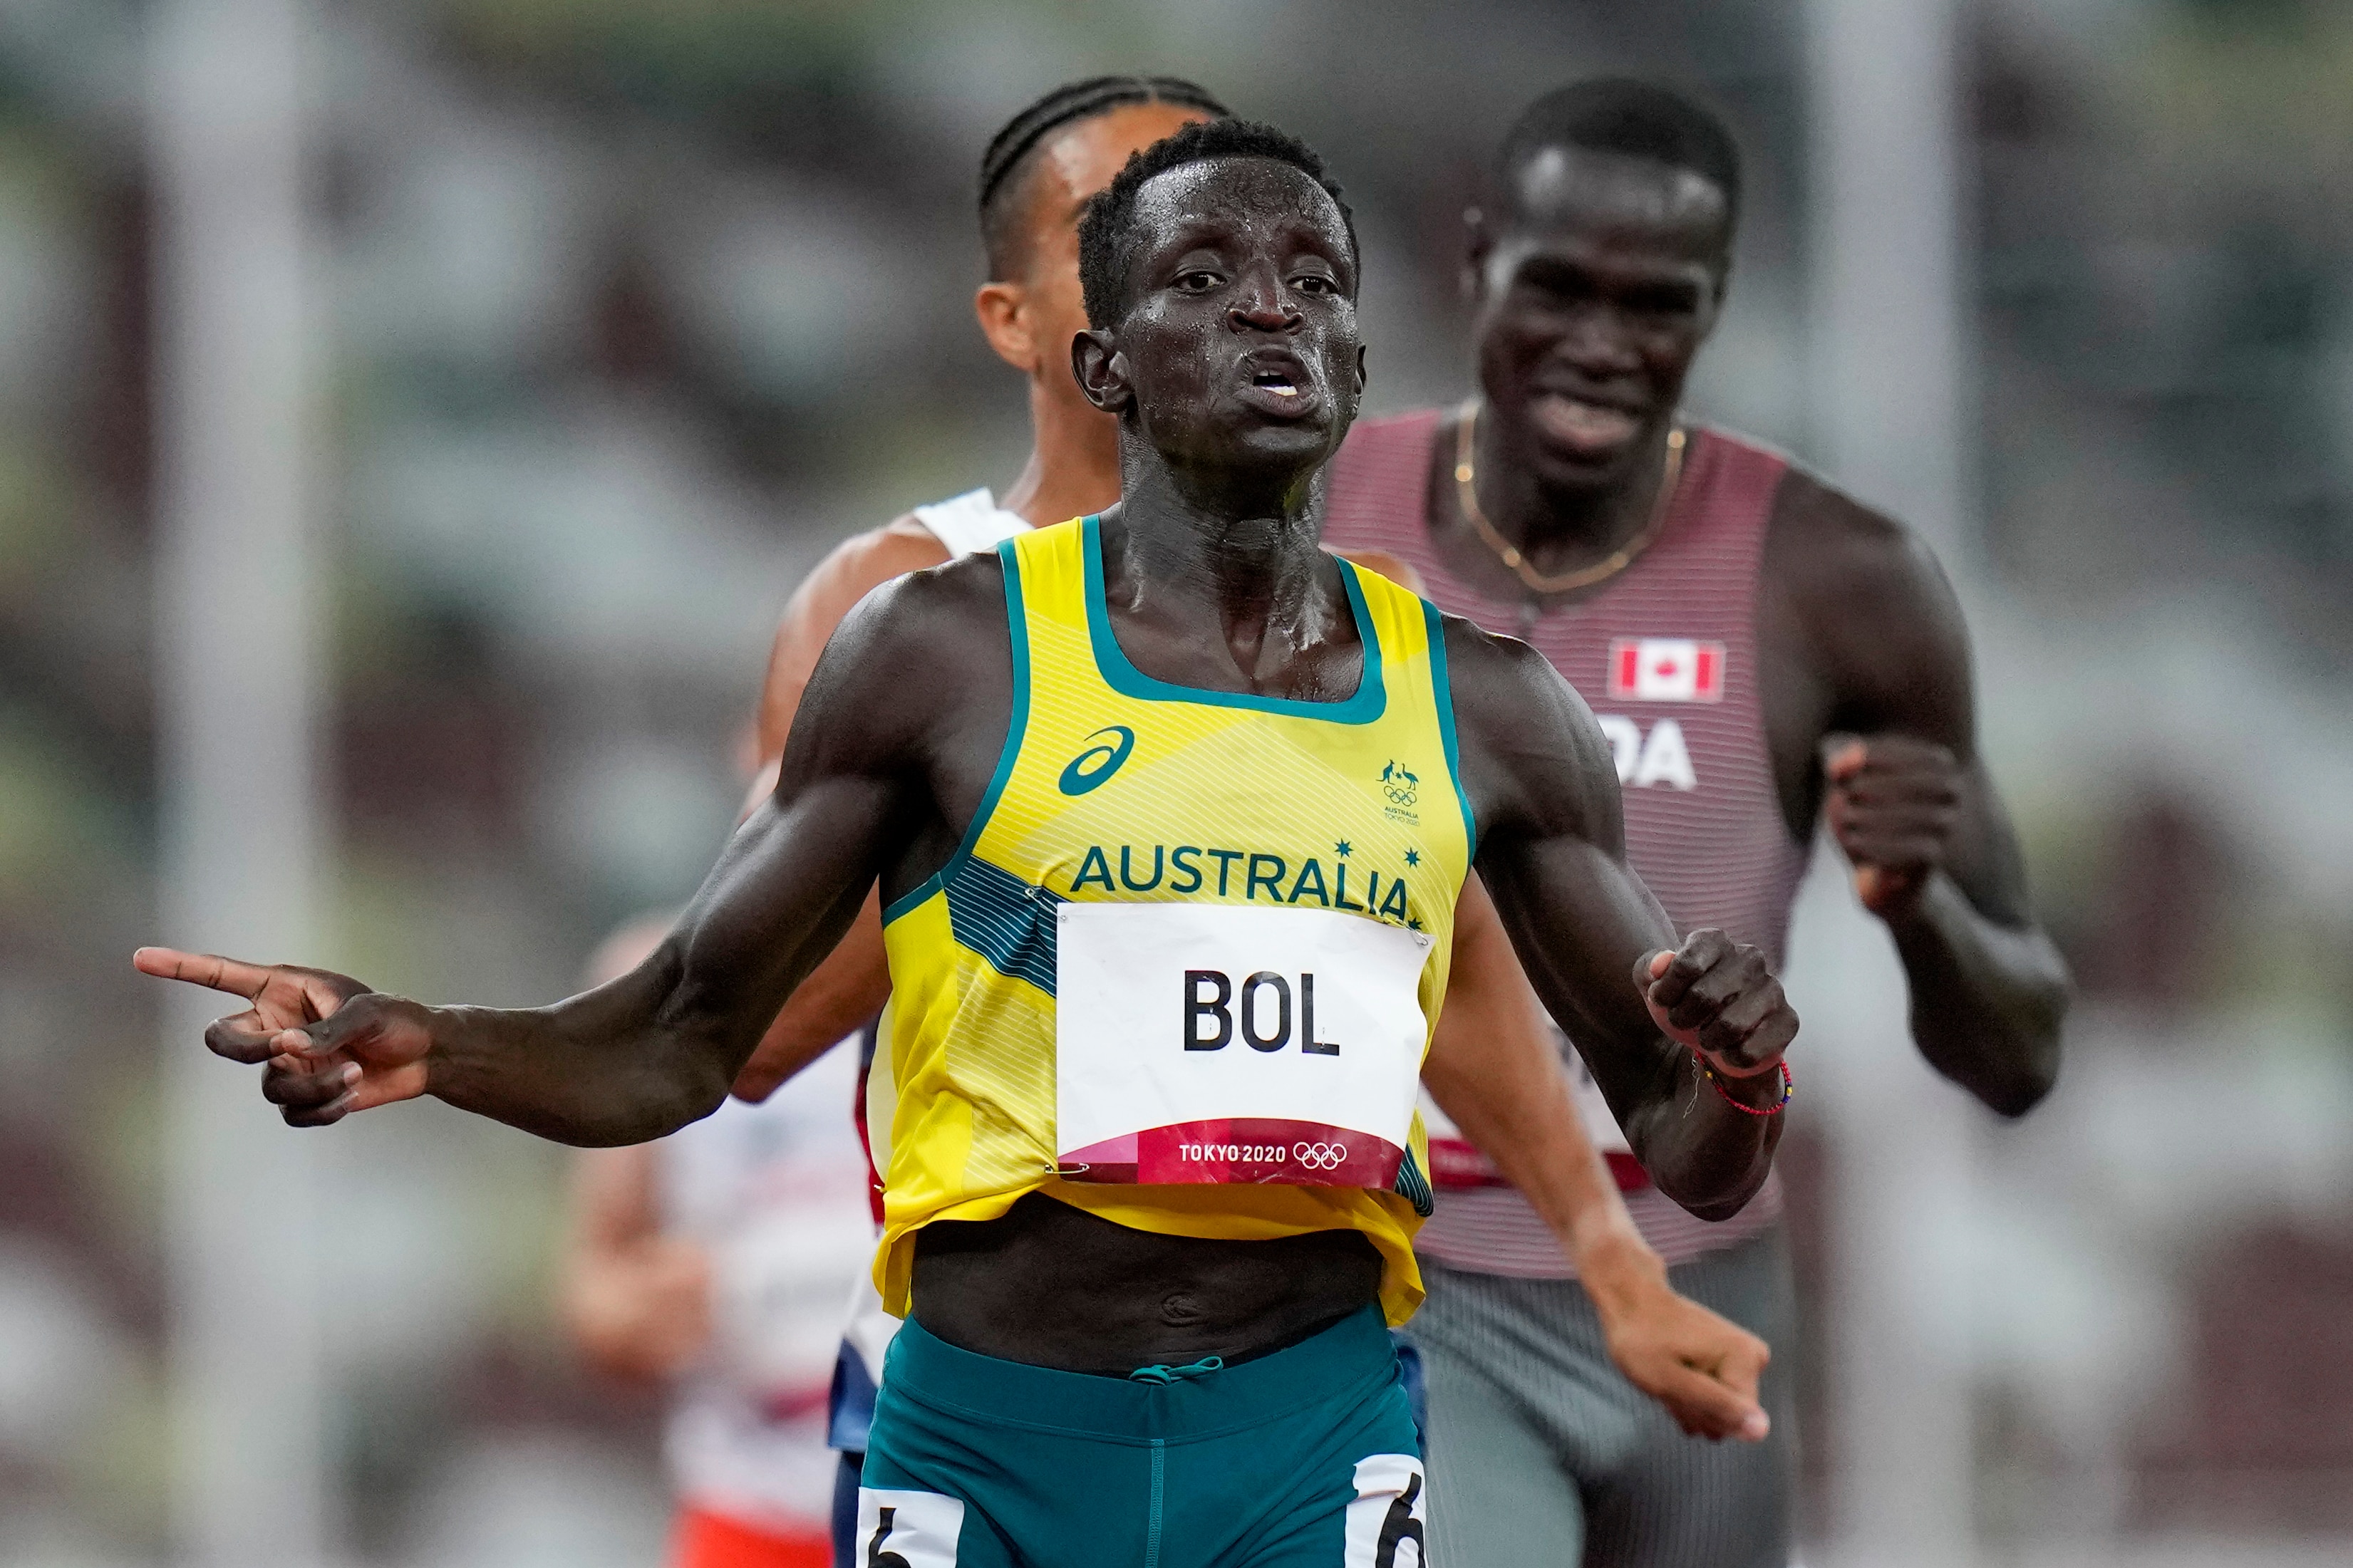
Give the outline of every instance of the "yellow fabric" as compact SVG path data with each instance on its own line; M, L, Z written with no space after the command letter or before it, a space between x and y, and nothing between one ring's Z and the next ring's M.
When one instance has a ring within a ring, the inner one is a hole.
M1058 900L1369 906L1364 914L1432 935L1418 989L1424 1019L1438 1017L1450 969L1454 903L1472 850L1453 765L1451 700L1430 644L1436 616L1408 590L1345 563L1368 652L1359 692L1341 703L1296 703L1167 687L1137 674L1118 649L1103 609L1097 525L1089 518L1031 532L1001 545L1017 669L1013 723L991 794L949 866L886 911L886 942L894 992L883 1045L896 1092L887 1141L886 1216L875 1281L892 1312L905 1314L915 1232L934 1219L990 1219L1033 1190L1138 1230L1206 1237L1263 1238L1335 1228L1361 1229L1385 1258L1382 1303L1392 1324L1409 1318L1423 1293L1409 1242L1419 1223L1414 1202L1396 1192L1275 1184L1121 1185L1076 1183L1057 1178L1053 903ZM1401 1187L1425 1183L1427 1142L1417 1115Z

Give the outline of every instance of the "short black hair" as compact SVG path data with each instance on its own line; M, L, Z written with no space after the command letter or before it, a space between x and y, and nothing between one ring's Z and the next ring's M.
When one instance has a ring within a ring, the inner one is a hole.
M989 142L980 164L977 211L991 280L1002 280L1019 271L1027 260L1020 197L1034 153L1048 138L1063 128L1128 105L1164 103L1196 110L1215 118L1227 118L1231 111L1204 88L1188 80L1169 76L1123 75L1097 77L1067 83L1050 90L1013 115Z
M1738 216L1742 183L1739 150L1729 128L1719 114L1668 87L1634 79L1609 78L1585 80L1553 89L1530 105L1508 132L1497 152L1493 174L1503 193L1511 193L1521 170L1546 149L1573 147L1642 159L1698 174L1718 186L1725 197L1727 235Z
M1288 164L1310 176L1332 197L1344 220L1352 260L1361 259L1352 211L1319 155L1303 142L1271 124L1232 119L1194 122L1134 154L1108 186L1091 200L1079 226L1080 271L1085 310L1091 326L1103 329L1114 323L1122 305L1127 246L1141 186L1157 175L1197 163L1230 158L1262 158Z

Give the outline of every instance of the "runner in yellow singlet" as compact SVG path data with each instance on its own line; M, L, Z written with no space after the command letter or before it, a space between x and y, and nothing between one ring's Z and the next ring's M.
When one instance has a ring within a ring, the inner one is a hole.
M206 1033L216 1053L267 1066L262 1090L300 1126L424 1094L573 1143L642 1142L715 1107L777 1009L881 880L901 991L890 1185L897 1205L882 1274L910 1309L878 1406L859 1527L872 1565L1400 1565L1421 1541L1423 1474L1383 1321L1412 1304L1413 1104L1459 878L1475 862L1541 996L1567 1026L1660 1188L1704 1216L1734 1213L1764 1180L1781 1126L1794 1016L1758 952L1707 930L1680 939L1625 862L1611 750L1580 701L1538 658L1354 573L1316 546L1316 475L1347 430L1363 387L1354 227L1314 153L1272 128L1218 121L1187 128L1142 153L1091 207L1081 237L1089 329L1072 342L1073 372L1091 402L1121 416L1122 505L892 584L845 621L798 710L776 796L744 826L663 947L628 975L559 1005L522 1011L422 1005L326 973L146 948L140 969L243 994L253 1005ZM1554 1135L1573 1113L1550 1058L1481 1059L1478 1041L1448 1047L1458 1121L1540 1205L1567 1186ZM1361 851L1369 903L1336 876ZM1168 847L1159 888L1140 858Z

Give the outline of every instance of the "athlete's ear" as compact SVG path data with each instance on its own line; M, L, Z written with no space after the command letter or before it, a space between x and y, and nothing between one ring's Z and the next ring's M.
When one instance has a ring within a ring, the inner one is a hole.
M1711 307L1706 328L1712 331L1728 299L1730 276L1732 265L1728 252L1718 262Z
M1495 247L1495 237L1482 209L1475 205L1465 208L1463 216L1466 243L1465 258L1460 284L1466 301L1477 303L1482 296L1484 288L1484 268Z
M1114 332L1091 329L1074 334L1071 351L1073 375L1083 395L1096 409L1112 414L1124 414L1134 400L1129 379L1129 363L1116 346Z
M1360 343L1356 352L1356 391L1361 395L1367 383L1366 360L1366 346Z
M975 310L981 330L993 349L1003 361L1028 375L1039 368L1038 347L1035 343L1027 310L1027 291L1018 282L991 281L983 285L975 295Z

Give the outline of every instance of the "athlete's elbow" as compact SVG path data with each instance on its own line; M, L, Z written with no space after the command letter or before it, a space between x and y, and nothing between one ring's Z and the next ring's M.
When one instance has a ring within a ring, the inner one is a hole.
M1671 1182L1653 1177L1660 1191L1696 1218L1711 1222L1722 1222L1736 1216L1763 1186L1767 1169L1761 1168L1730 1187L1721 1182Z
M688 1052L666 1075L659 1090L647 1097L650 1128L637 1142L665 1136L714 1113L727 1098L735 1075L714 1050L698 1049Z
M1995 1080L1979 1088L1979 1099L2000 1116L2012 1120L2022 1117L2046 1099L2057 1083L2062 1053L2059 1018L2063 1015L2063 1002L2061 1010L2052 1014L2045 1026L2039 1028L2023 1042L2025 1047Z
M1993 1070L1971 1086L1981 1101L2001 1117L2013 1120L2024 1116L2048 1097L2057 1083L2063 1052L2063 1030L2071 994L2064 971L2057 971L2030 990L2021 1000L2006 1047Z
M1710 1158L1705 1150L1694 1149L1644 1159L1645 1168L1655 1189L1697 1218L1716 1223L1735 1217L1761 1189L1770 1171L1770 1146L1758 1157L1737 1168L1730 1168L1720 1159Z
M602 1085L596 1092L575 1098L559 1125L531 1129L559 1142L583 1148L627 1147L657 1141L713 1113L726 1098L733 1078L709 1053L678 1041L668 1041L665 1048L646 1048L639 1066Z

